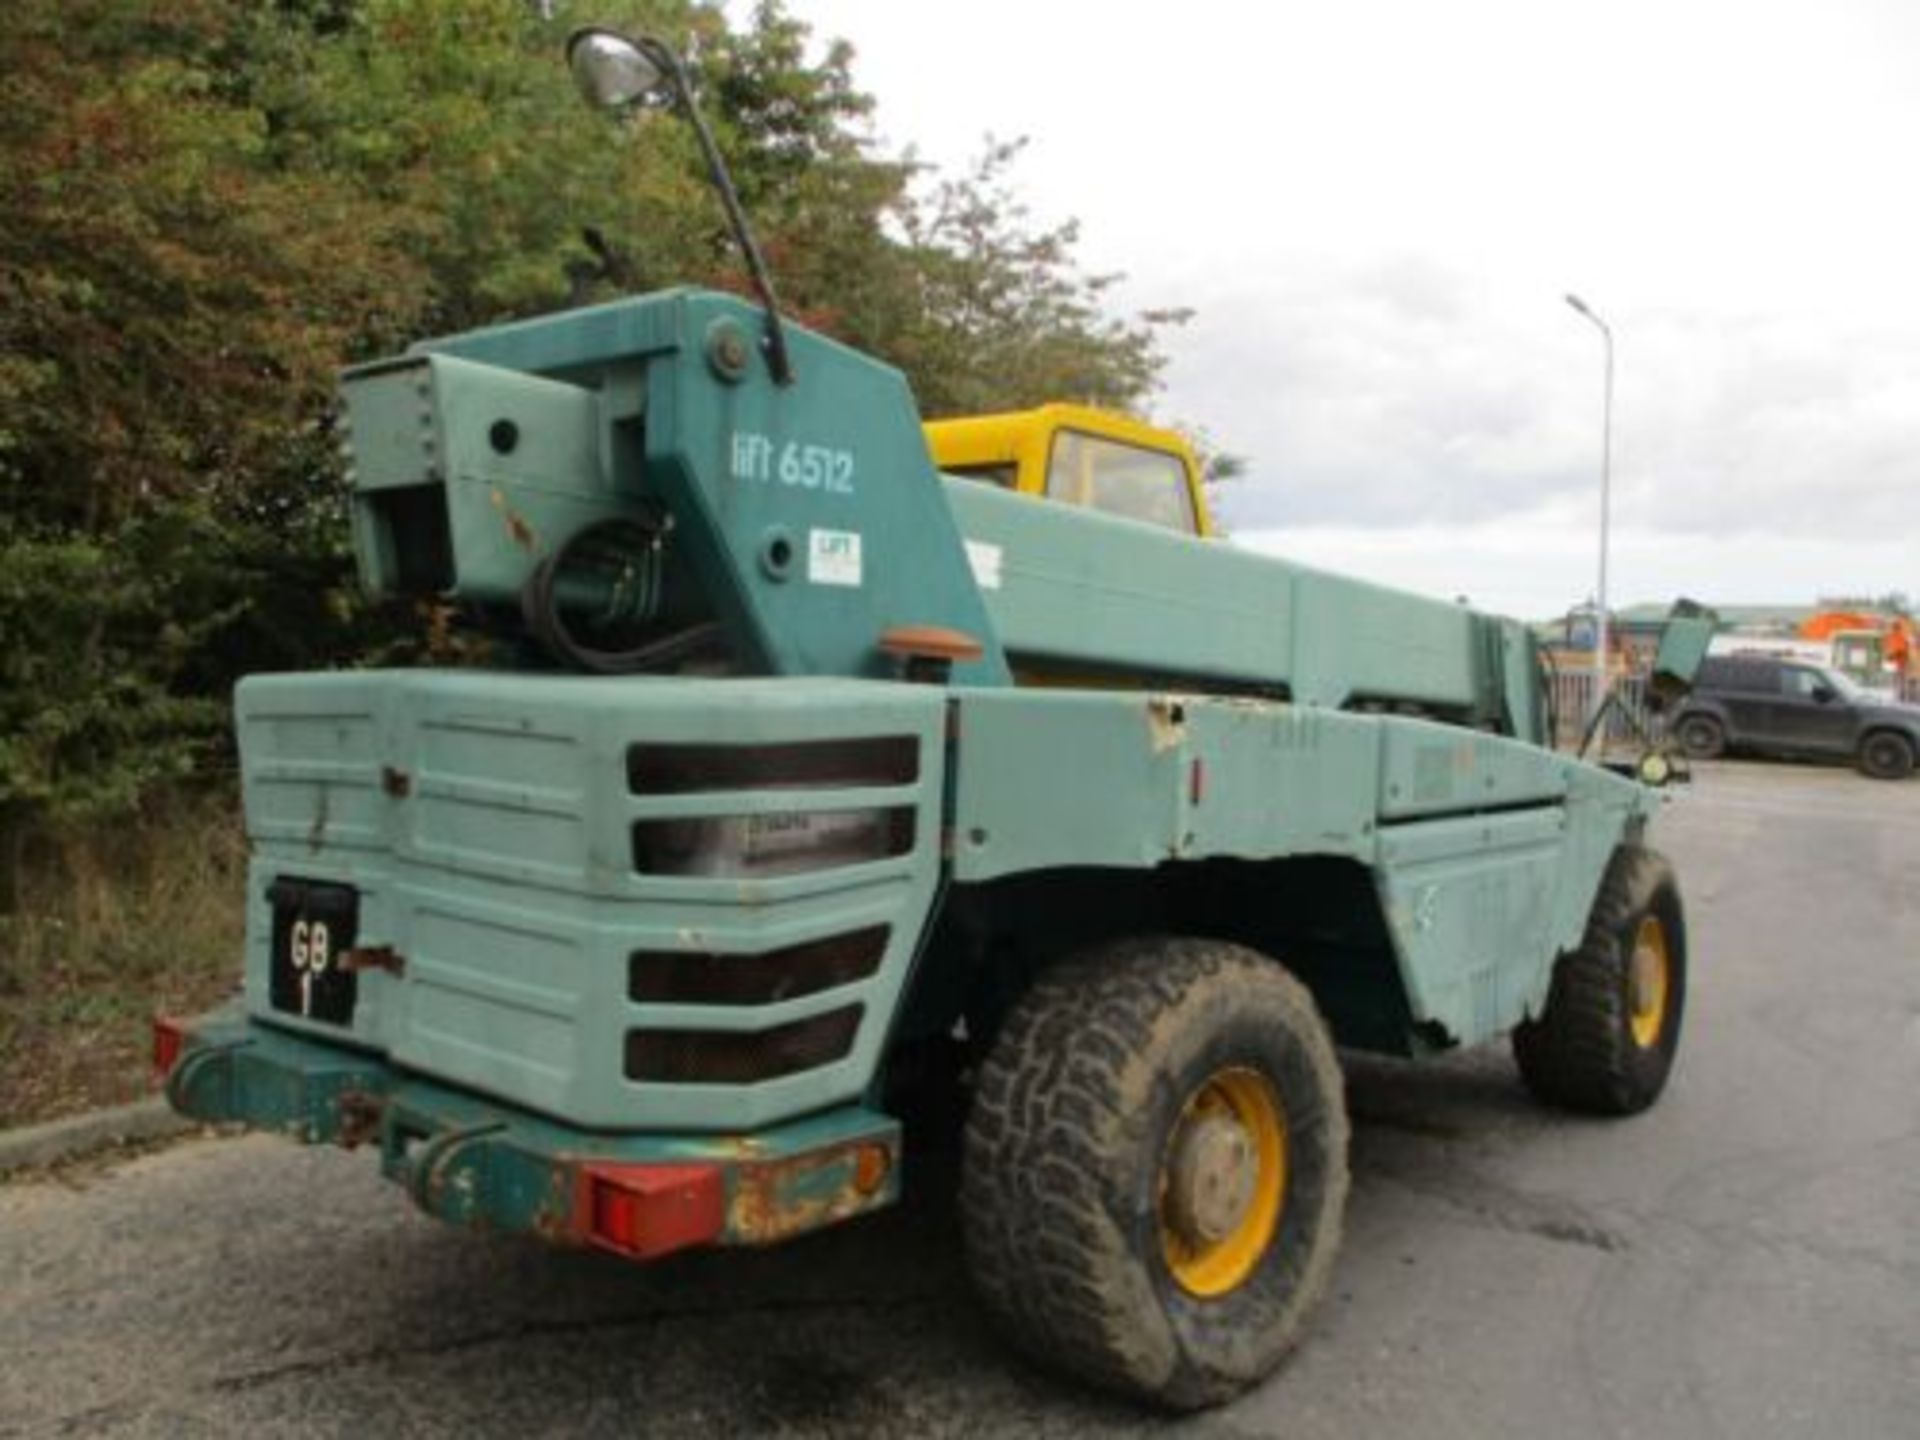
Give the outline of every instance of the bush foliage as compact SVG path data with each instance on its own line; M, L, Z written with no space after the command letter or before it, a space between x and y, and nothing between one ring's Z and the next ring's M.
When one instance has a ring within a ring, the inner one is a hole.
M743 280L686 128L659 114L618 127L580 106L558 56L568 21L524 0L18 0L0 9L0 50L9 102L0 108L0 635L0 824L14 840L49 822L130 814L155 790L220 774L228 762L226 707L232 680L249 670L361 663L404 643L413 617L372 612L356 595L347 555L331 414L335 369L424 335L679 282L740 288ZM929 414L1017 406L1057 398L1136 403L1155 383L1164 312L1115 317L1107 278L1077 268L1073 226L1039 227L1009 197L1018 144L990 143L976 169L943 177L869 142L849 46L820 46L774 2L733 24L718 6L677 0L608 0L591 18L663 35L682 46L790 306L799 318L905 368Z

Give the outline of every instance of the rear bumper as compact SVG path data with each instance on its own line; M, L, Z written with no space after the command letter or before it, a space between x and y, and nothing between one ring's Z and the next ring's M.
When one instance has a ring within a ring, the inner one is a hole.
M599 1247L644 1260L695 1245L766 1245L882 1207L899 1195L900 1127L895 1120L859 1106L846 1106L746 1135L610 1134L577 1129L412 1076L369 1054L305 1040L250 1019L235 1008L186 1022L156 1021L156 1045L168 1103L182 1115L213 1123L238 1123L306 1143L377 1147L383 1172L428 1213L452 1223L537 1236L556 1244Z

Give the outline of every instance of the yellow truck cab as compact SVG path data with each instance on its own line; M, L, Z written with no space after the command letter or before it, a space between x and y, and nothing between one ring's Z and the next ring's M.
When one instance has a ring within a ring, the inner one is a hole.
M923 426L935 465L948 474L985 481L1019 493L1079 505L1188 534L1206 537L1214 533L1206 505L1200 466L1191 446L1179 435L1110 411L1058 402L1029 410L933 421Z

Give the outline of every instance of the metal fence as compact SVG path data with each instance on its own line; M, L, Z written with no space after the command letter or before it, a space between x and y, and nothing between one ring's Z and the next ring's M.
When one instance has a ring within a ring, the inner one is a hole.
M1609 711L1602 739L1605 745L1631 746L1636 738L1636 726L1657 740L1664 734L1664 716L1648 708L1649 676L1645 672L1614 677L1613 684L1620 706ZM1555 722L1555 747L1569 750L1578 746L1590 718L1594 704L1596 678L1592 670L1556 672L1552 678L1552 705Z
M1647 707L1649 677L1645 672L1615 677L1614 683L1624 715L1617 709L1609 712L1604 739L1607 745L1629 746L1635 741L1635 722L1654 740L1664 736L1665 716ZM1570 750L1578 745L1592 712L1595 678L1591 670L1555 672L1551 689L1555 722L1555 746ZM1920 705L1920 675L1896 679L1890 694L1895 698Z

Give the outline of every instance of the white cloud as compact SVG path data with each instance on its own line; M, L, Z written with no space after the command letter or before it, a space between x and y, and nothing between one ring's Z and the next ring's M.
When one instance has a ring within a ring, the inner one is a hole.
M1920 124L1920 7L1898 0L1276 0L1261 5L1192 0L1180 7L976 0L960 15L875 0L791 0L798 15L857 46L856 78L879 98L878 132L952 165L989 131L1034 137L1021 173L1036 213L1083 220L1089 265L1127 271L1134 304L1193 304L1200 315L1175 342L1161 414L1199 425L1252 466L1228 507L1243 533L1277 527L1377 539L1345 549L1357 559L1486 548L1534 578L1512 603L1534 612L1560 608L1591 589L1571 540L1592 533L1599 459L1600 339L1559 297L1575 288L1605 314L1619 338L1615 512L1622 543L1645 536L1650 568L1617 564L1616 600L1680 590L1783 600L1821 589L1920 588L1920 208L1910 152ZM1533 566L1542 514L1570 527L1564 563Z
M1165 408L1182 415L1184 397L1224 444L1254 461L1248 485L1226 494L1227 516L1241 527L1346 522L1394 527L1444 521L1479 523L1519 516L1545 501L1598 495L1602 352L1598 334L1571 314L1550 330L1530 306L1432 267L1333 272L1316 285L1276 287L1223 302L1259 340L1243 349L1182 337ZM1892 333L1809 321L1630 311L1613 316L1620 339L1613 456L1614 515L1624 523L1706 533L1758 529L1839 539L1882 539L1908 531L1920 566L1920 332Z
M1555 616L1593 593L1598 566L1595 529L1566 516L1535 512L1493 524L1402 527L1307 526L1279 532L1241 531L1233 538L1245 547L1449 600L1464 595L1481 608L1538 619ZM1721 604L1804 604L1825 593L1879 594L1912 587L1913 551L1907 538L1848 543L1741 531L1718 534L1683 534L1634 526L1615 531L1611 548L1612 594L1630 599L1667 601L1683 596Z

